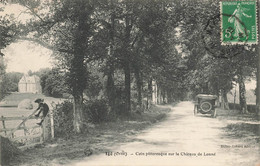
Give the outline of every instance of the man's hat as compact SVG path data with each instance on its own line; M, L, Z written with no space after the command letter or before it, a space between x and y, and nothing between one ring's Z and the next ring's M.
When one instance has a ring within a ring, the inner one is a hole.
M34 101L36 103L40 103L44 101L44 99L41 99L39 98Z

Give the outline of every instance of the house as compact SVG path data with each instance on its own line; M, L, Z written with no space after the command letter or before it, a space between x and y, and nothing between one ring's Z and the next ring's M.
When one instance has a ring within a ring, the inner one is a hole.
M40 83L40 78L38 76L34 75L32 76L24 75L20 80L18 84L18 91L21 93L42 93L42 89Z

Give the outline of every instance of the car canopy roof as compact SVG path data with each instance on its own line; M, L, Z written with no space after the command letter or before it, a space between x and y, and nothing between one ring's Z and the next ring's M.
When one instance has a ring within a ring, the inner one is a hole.
M211 99L209 100L213 99L217 99L217 96L215 95L199 94L195 97L197 98L206 99Z

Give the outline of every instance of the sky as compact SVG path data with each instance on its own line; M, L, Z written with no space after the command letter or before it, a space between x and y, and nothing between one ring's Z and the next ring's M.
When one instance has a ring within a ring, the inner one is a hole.
M39 45L32 42L26 41L18 41L15 43L13 43L4 49L0 51L5 54L4 59L4 60L7 66L6 72L17 72L26 73L30 70L33 71L37 71L42 68L51 68L52 66L53 58L51 57L52 51L49 50ZM25 9L22 7L18 5L6 5L0 4L0 7L4 7L4 11L0 12L0 16L2 16L6 14L14 14L14 19L18 21L25 23L30 17L28 14L24 13Z
M7 65L6 71L9 72L16 72L27 73L29 70L33 71L37 71L42 68L51 68L53 60L51 56L52 52L52 51L49 50L34 43L26 41L23 41L19 42L13 43L7 47L2 52L5 54L4 59Z

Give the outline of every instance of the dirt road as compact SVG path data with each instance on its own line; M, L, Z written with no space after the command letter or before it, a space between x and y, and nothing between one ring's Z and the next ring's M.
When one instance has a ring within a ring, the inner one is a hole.
M68 164L77 166L94 165L100 166L101 165L107 166L124 165L152 165L156 166L161 165L169 165L192 166L196 165L201 166L247 166L259 164L259 146L254 142L245 142L243 138L229 137L223 128L229 123L222 120L216 119L201 115L194 117L193 112L193 104L190 102L183 102L172 108L172 110L168 118L164 121L157 124L145 131L134 137L132 142L127 143L116 146L106 153L85 158L84 160Z

